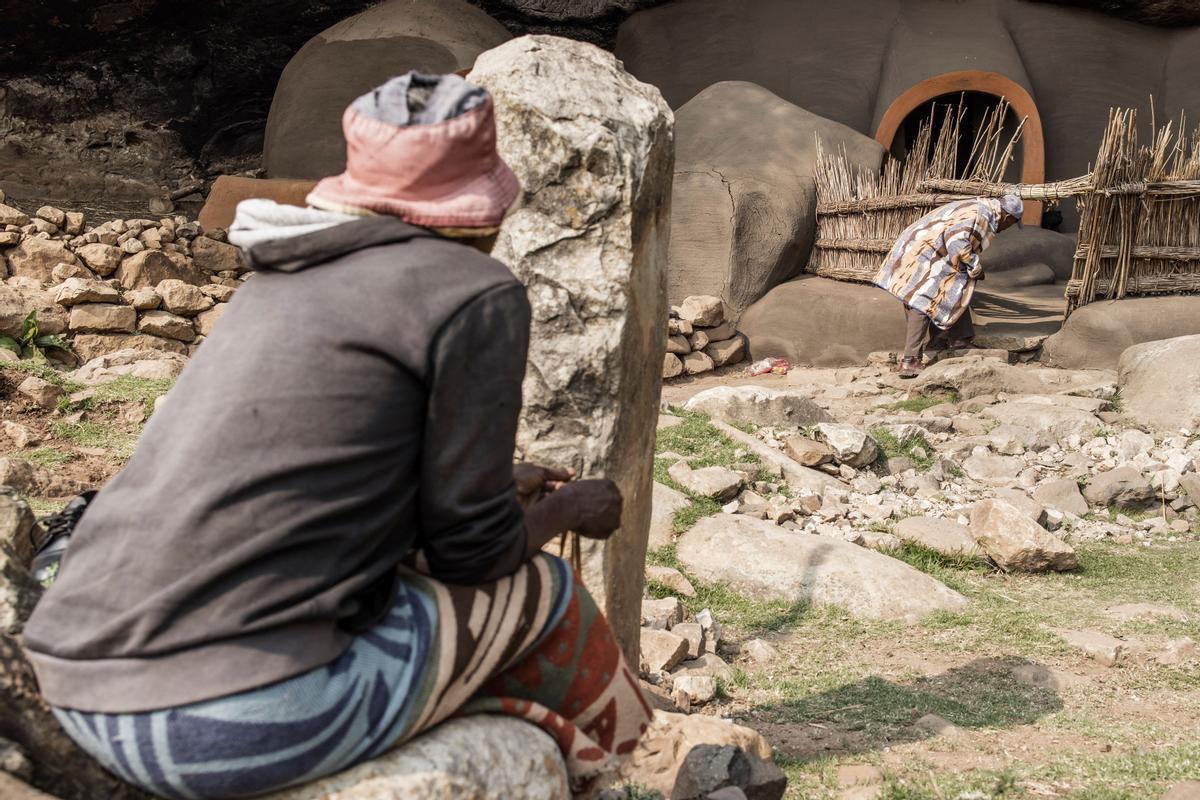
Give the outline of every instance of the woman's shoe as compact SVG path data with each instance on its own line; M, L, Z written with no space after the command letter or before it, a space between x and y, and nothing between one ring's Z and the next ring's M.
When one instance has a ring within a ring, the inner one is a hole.
M920 358L911 358L905 357L900 363L898 370L899 377L905 379L909 379L917 377L923 369Z

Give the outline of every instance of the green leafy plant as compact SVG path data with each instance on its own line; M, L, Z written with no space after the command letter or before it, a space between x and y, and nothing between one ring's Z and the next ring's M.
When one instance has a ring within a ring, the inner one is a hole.
M24 359L46 360L45 351L52 349L70 351L70 345L65 337L60 334L41 334L36 310L30 312L23 321L19 336L15 338L11 336L0 334L0 348L8 349Z

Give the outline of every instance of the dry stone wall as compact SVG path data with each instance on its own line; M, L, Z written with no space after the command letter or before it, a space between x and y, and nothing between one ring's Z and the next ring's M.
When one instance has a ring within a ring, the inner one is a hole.
M663 380L701 374L717 368L739 363L746 359L748 352L746 338L736 330L734 322L729 318L725 305L720 297L700 295L686 297L679 306L672 306L667 324L667 341L662 373Z
M206 338L241 284L250 276L237 248L227 243L222 229L208 230L182 216L111 220L89 227L84 214L45 205L30 213L5 203L0 193L0 305L0 334L19 338L27 316L34 312L41 335L63 334L71 341L73 357L82 362L123 349L159 350L188 355ZM0 348L0 359L17 359L15 351ZM69 358L64 352L51 350L51 358Z

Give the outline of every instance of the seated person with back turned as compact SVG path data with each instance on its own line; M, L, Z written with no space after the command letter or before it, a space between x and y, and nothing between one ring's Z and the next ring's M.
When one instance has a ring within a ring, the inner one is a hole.
M984 277L980 256L996 234L1020 222L1024 205L1016 194L1001 198L979 198L956 201L939 207L904 230L875 277L874 284L888 291L904 304L906 317L906 343L898 374L903 378L915 378L922 370L921 359L932 326L946 332L948 348L973 348L974 329L969 308L977 281Z
M500 712L519 716L549 731L562 751L574 791L587 791L633 750L652 713L604 618L567 564L540 549L560 533L606 538L620 525L621 495L609 480L573 480L569 471L512 463L531 319L525 290L504 265L486 255L520 186L497 152L492 97L461 78L408 73L356 99L342 118L349 156L345 173L319 182L304 209L256 199L240 204L230 235L255 271L152 419L127 467L90 501L78 497L64 514L75 527L41 555L65 549L58 576L26 625L26 646L44 695L68 735L112 773L163 798L216 798L258 794L325 776L381 754L455 714Z

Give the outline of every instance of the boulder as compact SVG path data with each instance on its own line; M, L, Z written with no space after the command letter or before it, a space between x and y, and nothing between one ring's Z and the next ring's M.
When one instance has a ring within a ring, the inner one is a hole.
M174 260L160 250L145 250L124 259L115 274L123 289L128 290L156 286L166 279L178 279L197 286L209 283L209 274L198 267L189 259Z
M972 508L970 530L977 543L998 566L1007 571L1038 572L1049 570L1064 571L1078 567L1078 557L1072 548L1044 529L1019 508L1004 500L988 499L978 503Z
M29 375L17 386L17 393L25 397L44 409L54 409L59 401L65 394L64 389L57 384L34 375Z
M648 550L656 550L672 543L674 531L674 517L677 512L691 504L691 500L684 494L668 486L655 482L652 489L652 512L648 538Z
M155 290L149 287L143 287L126 292L124 296L125 302L140 311L157 309L161 304L161 299Z
M843 125L800 108L756 84L726 80L708 86L677 110L676 156L668 294L674 304L689 294L720 295L737 315L773 287L797 275L807 261L815 233L815 190L813 180L818 135L828 153L844 147L853 166L877 172L884 149L871 139Z
M1084 497L1092 506L1134 508L1143 506L1155 498L1155 492L1149 481L1136 468L1127 465L1092 476L1082 491Z
M625 498L622 528L608 541L585 541L583 579L605 612L630 662L637 663L638 617L650 516L653 456L646 444L654 439L662 374L645 366L662 363L664 348L661 328L668 315L664 288L669 230L673 115L657 89L633 79L610 53L580 42L543 35L514 40L479 56L469 80L488 89L496 101L499 152L519 177L524 193L504 222L493 252L527 286L534 313L517 448L519 458L574 467L579 475L613 477Z
M715 364L709 356L702 352L694 352L683 356L682 360L683 370L687 375L696 375L705 373L711 371L715 368Z
M101 243L92 243L76 249L76 254L97 276L106 277L114 273L120 264L123 253L119 248Z
M861 467L874 463L878 456L878 445L870 434L854 426L831 423L821 423L817 425L817 437L833 450L836 461L851 467Z
M137 321L137 313L132 307L124 305L97 303L86 303L74 306L71 310L69 325L71 331L81 333L100 333L133 332Z
M1024 466L1023 461L1019 458L994 454L985 447L980 446L974 448L970 456L962 461L961 466L968 476L979 482L995 485L1011 484Z
M832 417L806 395L795 390L775 389L750 385L721 386L699 392L686 402L684 408L693 411L698 411L729 422L737 422L763 426L809 426L823 422L832 422Z
M1045 340L1041 361L1051 366L1069 369L1118 369L1121 356L1125 350L1138 344L1200 333L1200 298L1195 295L1125 298L1120 300L1093 302L1074 311L1059 331Z
M669 630L675 625L683 620L685 612L681 602L675 597L666 597L659 599L644 598L641 603L640 613L642 626L658 630Z
M317 179L343 171L345 164L345 146L340 120L346 107L357 97L390 78L413 69L435 74L454 72L471 67L481 53L511 38L506 29L483 11L461 0L390 0L345 19L310 39L290 60L279 79L268 115L262 159L269 177Z
M951 557L966 556L977 556L981 553L969 528L949 519L935 517L914 516L901 519L894 528L895 535L904 541L910 542Z
M656 710L652 723L628 761L621 767L620 781L636 785L670 798L686 758L697 747L706 745L731 746L757 758L765 760L772 758L772 749L765 739L754 730L714 716L677 714Z
M1086 441L1092 437L1097 429L1103 427L1101 420L1091 413L1066 406L1053 406L1040 403L1006 402L990 406L984 410L983 415L998 422L1031 430L1036 434L1031 446L1041 450L1065 440L1074 435Z
M761 600L779 600L842 607L854 617L901 620L913 623L932 611L962 611L968 600L929 576L893 558L836 538L788 531L770 522L739 515L716 515L703 519L680 538L677 557L693 576L706 582L723 584L741 594Z
M1078 482L1072 479L1065 478L1041 483L1034 489L1033 496L1034 500L1048 508L1081 516L1089 512L1089 506L1079 488Z
M713 466L693 469L684 461L680 461L669 468L668 473L673 480L685 489L695 494L712 498L720 502L727 502L737 496L743 480L741 475L723 467Z
M782 357L794 365L829 367L866 364L872 352L895 350L903 346L905 331L903 308L891 295L875 287L806 275L776 286L747 308L739 322L739 329L747 337L751 358Z
M187 358L177 353L161 351L126 349L100 356L90 360L70 375L73 380L83 384L94 385L110 381L122 376L129 376L145 379L175 379L187 364Z
M7 486L20 493L29 494L36 488L38 476L33 464L23 459L12 457L0 457L0 486Z
M571 796L566 768L556 742L540 728L520 719L498 715L473 715L447 721L402 746L345 771L301 786L262 796L264 800L387 800L394 798L434 798L450 800L569 800Z
M1161 430L1200 429L1200 334L1148 342L1130 347L1120 357L1118 382L1126 416L1139 423Z
M17 277L26 277L45 283L53 281L53 269L60 263L77 264L78 260L62 242L26 236L17 246L5 251L10 274Z

